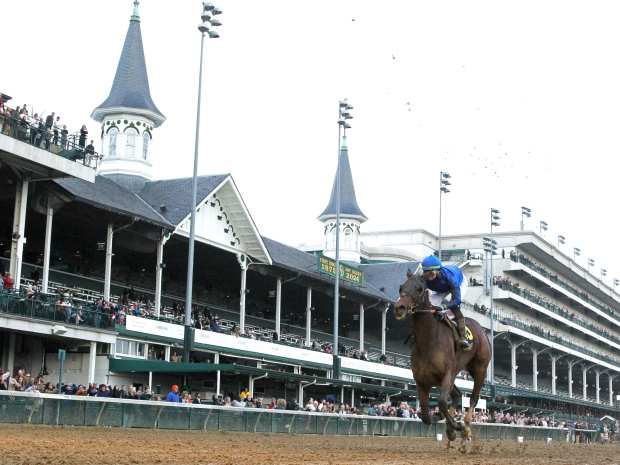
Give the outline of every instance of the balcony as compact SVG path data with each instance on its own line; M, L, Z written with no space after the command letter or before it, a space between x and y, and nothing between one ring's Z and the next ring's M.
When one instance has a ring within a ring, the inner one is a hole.
M48 127L40 122L30 118L27 114L19 114L14 110L5 106L0 108L0 138L5 135L7 140L0 144L0 151L5 152L3 156L14 155L21 155L19 163L23 164L28 162L33 163L39 162L45 164L45 157L41 156L42 152L55 155L51 160L70 162L74 165L80 165L88 168L94 173L101 155L94 151L94 147L88 144L85 136L80 137L79 132L70 134L63 128L56 126ZM26 144L43 152L21 149L20 143Z
M620 313L610 307L599 302L591 298L587 293L580 290L575 286L563 280L523 254L517 254L511 251L510 258L514 263L522 265L524 268L519 268L511 267L511 269L522 269L532 276L549 286L561 292L572 300L600 316L605 318L620 328Z
M578 318L573 313L526 288L522 288L506 279L498 279L496 284L501 289L510 294L513 294L512 298L518 302L526 305L539 311L568 326L579 330L585 334L607 344L615 349L620 350L620 337L616 336L605 329Z

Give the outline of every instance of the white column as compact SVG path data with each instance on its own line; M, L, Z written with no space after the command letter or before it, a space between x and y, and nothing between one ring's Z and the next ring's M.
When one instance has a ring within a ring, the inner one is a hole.
M595 379L596 385L595 383L596 391L596 403L600 403L600 372L597 368L597 370L595 370Z
M165 242L164 232L162 231L161 236L157 244L156 272L155 295L155 313L158 318L160 316L161 308L162 283L163 273L163 254Z
M216 396L219 396L221 393L221 371L217 369L216 376ZM215 353L217 354L214 354L214 363L219 365L220 361L220 357L219 353Z
M48 293L49 277L49 271L51 251L51 243L53 220L53 216L54 212L50 205L50 200L48 196L46 218L45 240L44 245L43 270L42 281L42 293Z
M610 374L608 374L608 380L609 400L609 404L612 405L613 405L613 380L615 376L613 376Z
M569 398L573 398L573 392L572 387L573 383L572 374L572 369L574 362L570 361L568 363L568 384L569 394Z
M551 356L551 375L552 391L552 395L556 395L557 391L556 384L557 378L556 371L556 367L557 357L553 356Z
M387 329L386 325L387 313L389 307L387 307L382 311L381 330L381 350L382 354L385 354L386 350L386 333Z
M511 386L516 388L517 384L517 367L518 369L516 355L517 357L517 345L511 343Z
M113 223L109 223L107 226L106 249L105 265L104 286L104 300L109 301L110 299L111 275L112 262L113 252Z
M88 383L94 383L95 381L96 354L97 344L95 341L91 341L90 344L89 360L88 379Z
M341 386L341 392L340 399L340 403L344 404L345 403L344 394L344 386Z
M8 349L7 366L7 371L9 372L9 376L13 378L14 372L15 351L16 333L12 331L9 335Z
M245 333L246 300L247 278L247 256L240 254L236 256L240 265L241 271L240 298L240 320L239 329L241 334ZM251 388L250 390L253 398L253 391Z
M352 408L355 407L355 390L353 387L351 390L351 404L350 404Z
M312 288L308 287L307 289L306 314L305 340L305 345L310 348L311 345L311 333L312 311Z
M19 291L22 271L23 247L26 241L25 234L25 228L28 194L29 180L24 177L17 185L16 192L13 228L13 235L11 253L10 267L9 271L14 280L15 289Z
M538 390L538 383L537 385L538 377L538 369L537 362L538 354L538 350L531 348L532 354L532 363L533 369L532 367L533 385L533 390L536 391Z
M359 348L360 352L364 352L365 325L365 311L364 304L360 302L359 311Z
M582 378L583 396L583 400L587 400L587 370L588 370L586 366L582 366Z
M153 390L153 372L151 371L149 371L148 380L148 386L152 394Z
M171 351L171 347L169 346L165 346L165 356L164 354L165 360L166 362L170 362Z
M276 283L276 293L275 326L275 330L278 336L279 340L281 335L280 332L281 310L282 279L278 277Z
M248 390L250 394L250 398L254 398L254 377L251 375L249 375L249 377Z

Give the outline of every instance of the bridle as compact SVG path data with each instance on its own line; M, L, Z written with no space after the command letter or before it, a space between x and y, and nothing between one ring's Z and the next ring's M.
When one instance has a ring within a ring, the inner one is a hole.
M435 314L437 311L437 309L431 305L430 308L420 308L416 305L418 301L413 299L413 297L410 293L401 291L402 293L407 295L411 300L416 303L411 303L405 307L405 313L403 316L403 318L408 315L412 315L428 313ZM430 291L427 289L423 291L427 293Z

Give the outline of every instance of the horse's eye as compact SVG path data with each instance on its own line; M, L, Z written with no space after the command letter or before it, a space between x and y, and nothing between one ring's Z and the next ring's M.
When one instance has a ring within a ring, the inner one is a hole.
M418 293L421 293L423 291L422 287L418 287L417 290Z

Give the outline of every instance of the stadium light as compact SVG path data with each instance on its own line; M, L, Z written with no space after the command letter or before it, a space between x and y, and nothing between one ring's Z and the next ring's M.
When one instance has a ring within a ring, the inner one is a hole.
M581 249L576 247L573 250L573 256L575 262L577 257L581 255Z
M333 345L332 349L333 361L332 379L340 379L339 337L339 301L340 297L339 293L340 279L340 255L339 251L340 243L340 218L341 200L340 157L343 139L346 137L346 129L351 128L349 121L354 118L351 113L353 106L348 103L347 99L339 100L338 111L338 158L336 178L336 218L335 271L333 319Z
M595 260L593 258L589 258L587 262L587 268L588 272L591 270L589 269L595 265Z
M615 289L619 284L620 286L620 280L618 278L614 278L613 281L613 285Z
M209 38L215 38L220 37L213 28L221 25L221 23L213 18L222 12L210 3L203 2L203 7L201 17L202 23L197 27L201 34L200 61L199 67L198 90L196 118L195 139L192 185L192 198L190 222L190 231L186 291L184 333L184 340L183 361L189 363L193 339L192 314L193 277L196 211L198 158L199 148L201 101L204 47L204 42L206 34Z
M532 210L528 207L522 206L521 209L521 231L524 231L525 218L530 218L532 214Z
M483 248L485 252L487 265L489 269L490 280L488 279L487 284L489 291L490 299L489 306L491 342L491 367L490 372L491 384L495 385L494 376L494 321L493 288L494 283L493 276L493 255L495 255L497 250L497 241L490 237L483 237L482 242Z
M491 214L490 218L491 218L490 226L491 234L493 231L493 227L496 226L500 226L500 212L498 209L492 208L490 210Z
M603 268L600 269L601 281L603 281L603 278L607 276L607 270Z
M450 192L448 186L452 185L449 180L452 176L448 173L440 170L440 174L439 195L439 221L438 244L438 256L441 260L442 254L442 212L443 194L446 194Z

